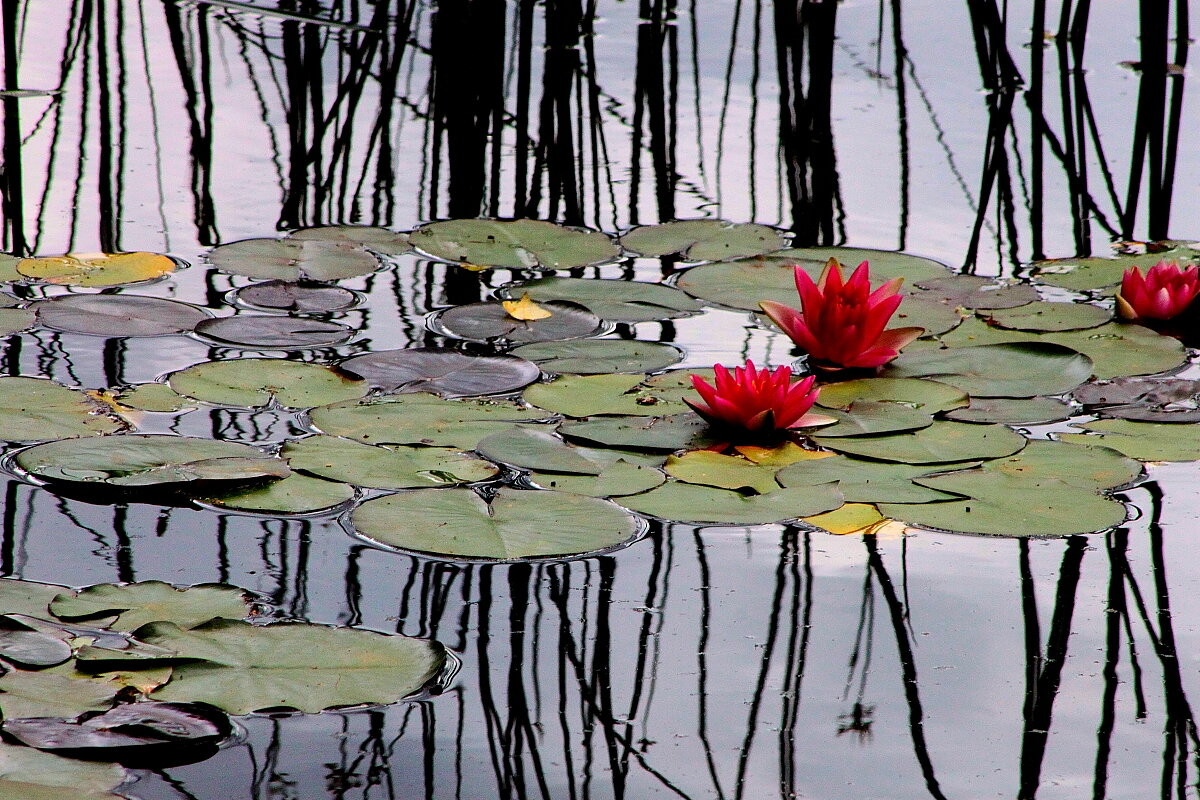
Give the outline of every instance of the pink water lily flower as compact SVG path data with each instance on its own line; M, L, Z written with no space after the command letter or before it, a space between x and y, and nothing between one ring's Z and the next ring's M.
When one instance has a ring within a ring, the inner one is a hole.
M897 357L900 350L925 332L921 327L906 327L884 330L903 298L898 291L904 279L896 278L871 291L868 261L862 261L847 281L843 279L841 264L831 258L815 284L800 266L794 266L794 276L801 303L799 310L774 301L760 302L762 309L799 347L806 351L818 366L841 368L877 368Z
M692 376L693 387L704 402L684 401L712 425L739 429L753 433L768 433L830 421L825 417L807 414L819 395L812 375L793 383L791 368L782 365L774 370L758 369L749 359L744 367L736 367L731 371L721 364L714 365L715 387L696 374Z
M1145 275L1135 266L1125 270L1120 290L1116 297L1116 304L1118 315L1127 320L1168 320L1180 315L1189 307L1200 292L1200 273L1196 265L1181 266L1177 264L1161 261L1148 269Z

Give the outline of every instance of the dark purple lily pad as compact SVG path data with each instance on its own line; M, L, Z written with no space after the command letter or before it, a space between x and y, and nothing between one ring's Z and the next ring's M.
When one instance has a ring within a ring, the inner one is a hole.
M413 348L377 352L355 357L341 363L342 370L362 377L372 388L391 393L431 392L446 397L465 397L507 393L518 390L538 379L541 374L540 368L531 362L515 356L471 356L446 348Z
M548 301L538 304L552 315L546 318L526 321L511 317L501 303L477 303L443 309L430 319L429 326L436 332L467 340L485 342L500 341L523 343L583 338L603 332L605 327L600 318L579 304L561 301Z
M200 323L209 319L209 314L200 308L185 303L153 297L133 295L80 294L61 296L36 302L31 307L36 313L39 324L51 329L71 333L115 337L140 337L170 335L193 330Z
M237 290L231 295L235 302L257 309L306 313L339 311L351 308L358 304L359 296L352 290L330 285L310 285L279 280L274 280L253 284Z
M196 326L196 333L221 343L245 348L294 350L335 345L346 341L353 336L354 330L341 324L297 317L268 315L238 315L230 317L209 319Z
M1095 412L1103 416L1137 421L1187 423L1200 422L1200 381L1180 378L1144 378L1130 377L1089 383L1077 388L1073 394L1078 401L1093 407Z

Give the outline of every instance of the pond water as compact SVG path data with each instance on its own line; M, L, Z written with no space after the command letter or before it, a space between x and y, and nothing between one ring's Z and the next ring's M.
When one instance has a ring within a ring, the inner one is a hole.
M523 216L619 234L635 226L704 216L778 227L795 247L847 246L913 253L979 276L1027 279L1034 260L1114 255L1113 244L1190 239L1200 230L1200 154L1186 136L1200 115L1187 81L1189 3L1002 2L751 0L605 2L425 0L72 0L4 3L3 250L19 256L137 251L168 254L187 266L157 281L108 290L19 280L8 289L22 302L71 294L136 295L189 302L219 319L252 311L229 294L256 281L205 261L213 247L314 226L357 224L409 231L435 219ZM5 462L0 576L78 587L117 582L222 583L253 592L261 618L346 626L437 640L454 654L432 689L410 701L310 714L238 715L236 735L211 757L179 766L144 764L116 792L137 800L488 798L1182 798L1200 794L1200 739L1190 701L1200 679L1200 563L1192 554L1199 515L1194 461L1146 459L1146 479L1118 492L1130 521L1097 534L1035 539L953 534L895 524L844 536L802 525L699 525L648 518L637 541L587 557L506 563L433 557L385 547L353 530L344 513L285 516L52 491ZM477 272L400 247L374 270L336 281L357 294L352 307L316 316L352 328L352 337L313 347L250 348L190 332L142 338L18 326L0 345L5 375L49 377L70 388L121 390L203 362L268 357L327 364L365 353L454 343L429 326L431 311L489 299L502 284L554 274L501 268ZM790 342L742 308L707 303L702 314L608 325L604 337L674 343L688 369L743 361L789 364ZM137 429L270 446L312 433L310 417L293 408L194 403L196 410L137 414ZM557 275L662 282L690 265L684 258L626 256ZM1060 422L1023 428L1032 439L1075 430ZM1061 302L1082 297L1051 284L1043 296Z

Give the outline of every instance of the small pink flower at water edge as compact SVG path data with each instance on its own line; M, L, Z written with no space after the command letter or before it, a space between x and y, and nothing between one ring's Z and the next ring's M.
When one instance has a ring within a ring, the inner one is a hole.
M1161 261L1148 269L1145 275L1135 266L1125 270L1120 290L1116 297L1116 305L1119 316L1127 320L1169 320L1183 313L1192 303L1200 292L1200 272L1196 265L1181 266L1177 264Z
M793 383L791 368L782 365L774 370L756 368L752 361L747 361L745 367L736 367L731 371L721 364L714 365L715 387L696 374L692 376L692 383L703 402L685 401L702 417L714 426L739 429L756 434L765 434L830 421L825 417L808 414L818 395L813 375Z
M848 279L844 281L840 263L831 258L815 284L800 266L794 266L794 277L801 304L800 310L772 301L760 302L761 309L819 366L839 368L873 368L881 366L897 357L900 350L925 332L921 327L906 327L884 330L903 299L898 290L904 279L896 278L871 291L868 261L863 261Z

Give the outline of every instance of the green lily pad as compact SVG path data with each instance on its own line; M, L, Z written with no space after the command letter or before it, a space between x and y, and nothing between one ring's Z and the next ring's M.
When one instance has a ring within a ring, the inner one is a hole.
M558 431L565 437L600 446L657 452L671 452L684 449L699 449L715 443L708 424L693 412L660 417L630 419L626 417L602 418L561 424Z
M117 402L124 406L135 409L153 412L174 412L197 407L195 401L180 395L165 384L155 383L148 383L135 385L124 390L116 395Z
M756 464L746 459L707 451L693 451L682 455L668 457L665 469L666 473L684 483L765 494L782 488L775 478L778 468Z
M515 348L510 354L532 361L548 373L591 375L609 373L644 373L657 371L672 366L683 358L683 352L670 344L620 339L582 339L570 341L533 343Z
M366 400L337 403L313 409L309 414L310 421L320 432L372 444L404 445L409 444L473 449L481 439L493 433L506 430L515 423L546 419L547 412L537 409L529 409L509 401L490 400L447 400L431 394L415 393L374 397Z
M663 457L618 450L586 448L568 444L546 430L515 426L490 435L479 442L475 449L482 455L495 461L518 467L552 473L566 473L597 476L621 460L637 465L659 466L663 461Z
M601 319L581 305L562 301L548 301L540 305L551 316L532 320L523 320L512 317L500 302L488 302L449 307L437 313L429 322L431 329L442 334L470 341L521 343L549 341L578 338L596 335L605 328Z
M640 531L637 521L619 507L607 501L575 494L499 489L489 503L469 489L451 489L434 492L408 492L376 498L365 502L352 513L351 522L359 534L388 546L450 558L515 560L536 557L564 557L608 549L627 542Z
M945 411L966 406L969 401L968 395L960 389L937 381L908 378L863 378L824 385L820 389L817 404L826 408L846 410L855 402L888 402L905 404L929 414Z
M127 435L87 439L68 439L37 445L18 453L14 461L23 470L41 479L111 486L138 487L206 480L244 480L285 477L290 473L285 461L265 455L254 447L233 442L165 435Z
M67 664L60 667L31 671L13 669L0 676L0 711L6 719L29 717L74 717L87 711L103 710L111 705L120 687L97 683Z
M1067 347L1047 342L1011 343L904 352L886 368L885 377L905 377L930 378L959 388L973 396L1027 397L1065 393L1079 385L1092 374L1093 364L1091 359Z
M1047 397L1015 398L992 398L979 397L971 399L969 406L951 411L945 415L948 419L965 422L979 422L1018 425L1045 424L1067 419L1075 413L1071 405L1059 399Z
M1200 460L1200 426L1136 421L1121 419L1111 419L1074 425L1096 435L1076 434L1060 434L1061 441L1082 444L1098 444L1116 450L1125 455L1143 461L1189 461Z
M106 408L81 392L75 391L47 379L17 376L0 377L0 439L8 441L29 441L103 435L125 430L126 425L106 413Z
M333 436L317 435L287 442L281 453L293 469L328 479L367 488L405 489L473 483L493 478L500 472L495 465L471 455L443 448L369 445Z
M22 669L38 669L63 664L74 656L69 641L69 636L59 635L54 631L40 631L23 623L19 617L3 616L0 620L0 657L7 663Z
M642 494L620 499L621 504L634 511L667 520L697 523L714 523L736 525L752 525L780 522L827 512L843 505L842 496L834 484L774 490L766 494L747 495L726 489L676 482L671 482Z
M978 276L950 274L916 282L916 286L923 291L912 296L933 299L953 306L974 309L1002 309L1019 307L1038 300L1039 296L1035 287L1028 284L1009 284Z
M1004 426L935 421L931 426L917 431L883 436L862 436L837 438L813 437L818 444L839 452L871 459L909 464L931 464L982 459L1000 458L1018 452L1026 445L1027 439Z
M798 258L811 265L816 277L829 258L834 258L847 267L853 269L864 260L869 262L873 285L899 277L911 284L953 274L946 265L931 259L901 252L849 247L807 247L780 251L772 256Z
M331 346L345 342L354 336L355 331L347 326L337 323L292 316L239 314L232 316L205 320L195 326L195 333L219 343L242 348L263 349L299 350Z
M474 356L443 348L410 348L369 353L346 360L339 365L340 369L361 377L374 389L386 392L429 392L448 397L464 397L513 392L522 388L541 376L541 370L532 362L513 355L489 356Z
M768 253L784 247L786 241L779 232L767 226L751 223L734 223L717 219L674 220L661 224L636 227L621 237L621 243L626 249L643 256L658 257L679 253L685 260L698 261L737 258Z
M17 269L17 265L22 259L19 257L6 253L0 253L0 282L9 282L22 281L27 279L25 275L21 274Z
M117 615L116 621L106 627L119 631L132 631L145 624L156 621L170 621L184 628L191 628L215 617L240 619L249 615L251 608L242 589L218 584L202 584L181 589L158 580L129 584L99 584L84 589L75 594L67 593L58 595L50 605L50 611L62 620L75 621Z
M549 222L527 219L509 220L461 219L436 222L421 226L410 233L410 242L426 254L448 261L482 267L506 267L516 269L567 269L604 263L619 258L620 250L605 233L570 228Z
M0 744L0 795L9 800L122 800L119 796L110 792L126 780L126 772L117 765L85 762L67 758L16 745Z
M506 299L518 299L526 292L535 302L556 301L569 301L583 306L600 318L612 321L632 323L663 320L690 315L703 310L701 304L679 289L664 285L622 280L586 279L553 276L503 286L498 293Z
M1120 256L1113 258L1067 258L1035 262L1034 274L1038 282L1077 291L1099 290L1120 284L1125 270L1136 265L1144 271L1163 260L1183 262L1194 261L1197 257L1197 252L1189 247L1176 247L1162 252Z
M200 363L168 375L169 386L179 394L209 403L246 407L263 407L273 401L284 407L303 408L363 397L369 388L366 382L325 366L280 359L237 359Z
M563 375L549 383L532 385L524 391L523 396L527 403L557 413L578 418L602 415L655 416L685 412L689 407L680 401L664 399L650 390L638 389L643 379L641 375L602 374L598 375Z
M667 476L657 468L639 463L631 463L623 459L605 468L597 475L584 475L531 471L527 479L530 483L540 488L595 497L617 497L641 493L664 483Z
M293 240L334 242L347 243L365 248L383 255L394 256L409 252L411 247L407 233L393 231L383 227L359 225L336 225L304 228L292 232L287 238Z
M39 301L31 305L40 324L51 329L65 332L112 337L134 337L170 335L193 330L201 322L209 319L209 314L196 306L166 299L130 295L79 294L60 296Z
M286 281L275 280L253 284L236 290L230 295L238 304L261 310L307 313L340 311L352 308L359 303L359 294L342 287L321 284L309 285Z
M218 494L194 498L217 508L261 514L307 514L331 510L353 499L355 495L354 489L347 484L294 473L287 477L264 486L229 490Z
M1094 436L1088 442L1071 443L1062 441L1032 440L1018 453L1008 457L987 462L980 468L985 472L1036 480L1052 479L1078 487L1096 490L1124 486L1138 478L1143 472L1142 464L1110 448L1096 443Z
M1041 301L1027 304L1016 308L990 311L985 314L993 324L1003 328L1039 332L1054 332L1095 328L1111 320L1113 315L1111 310L1084 303L1047 302Z
M49 603L61 594L71 592L66 587L10 578L0 578L0 614L18 614L36 617L46 617L48 613Z
M381 265L373 254L355 244L347 242L317 240L257 238L244 240L218 246L207 254L208 262L223 272L259 279L272 279L293 282L304 280L329 281L355 277L373 272Z
M901 403L864 400L856 400L845 410L831 409L825 413L837 420L836 424L821 429L819 433L823 438L870 435L917 430L933 424L933 417L924 411Z
M33 311L19 308L0 308L0 336L8 336L31 328L36 322L36 316Z
M151 623L138 631L138 636L148 643L176 651L181 658L194 662L177 666L169 683L152 693L152 699L176 702L206 702L234 715L266 709L286 708L313 713L329 708L395 702L420 689L440 672L446 660L446 650L435 641L302 623L280 623L265 626L230 620L216 620L188 631L168 622Z
M20 259L16 266L17 271L26 278L47 283L97 288L123 285L152 280L171 273L177 268L177 263L168 256L147 252L128 252L124 253L90 253Z
M927 299L919 295L906 295L892 317L888 327L891 328L912 326L924 328L923 336L937 335L950 331L959 325L964 317L955 307L939 301Z
M823 485L836 481L839 489L848 503L922 503L949 500L956 496L913 483L914 478L929 474L931 467L862 460L845 456L833 457L801 461L785 467L778 472L776 478L779 484L788 488Z

